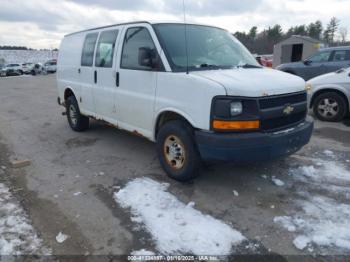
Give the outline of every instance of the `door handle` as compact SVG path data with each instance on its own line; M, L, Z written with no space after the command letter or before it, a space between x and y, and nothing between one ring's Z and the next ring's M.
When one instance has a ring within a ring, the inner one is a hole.
M81 73L81 69L79 67L78 72L79 75Z
M97 72L95 69L94 74L94 82L96 85L97 81Z
M119 87L119 80L120 76L118 71L116 74L116 86Z

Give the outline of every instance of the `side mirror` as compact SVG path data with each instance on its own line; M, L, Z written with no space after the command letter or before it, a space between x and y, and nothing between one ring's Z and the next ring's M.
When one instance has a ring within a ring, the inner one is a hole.
M309 66L307 65L311 65L312 61L310 60L306 60L302 63L304 63L304 65Z
M150 68L154 68L154 61L152 60L155 60L155 54L154 50L146 47L143 47L139 48L138 58L138 62L140 66L148 67Z

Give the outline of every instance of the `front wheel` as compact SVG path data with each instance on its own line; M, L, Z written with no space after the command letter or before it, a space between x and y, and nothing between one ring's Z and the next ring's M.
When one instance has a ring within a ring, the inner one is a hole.
M74 131L78 132L82 132L88 129L89 127L89 118L81 114L80 111L77 100L74 96L70 96L66 101L66 109L67 119L70 126Z
M339 122L342 121L345 116L347 112L347 105L345 100L342 96L337 93L333 92L329 92L318 95L315 99L315 103L314 101L313 109L315 116L319 119L323 121L335 122Z
M178 181L185 182L193 179L198 176L200 172L201 162L200 156L195 144L192 127L183 121L175 120L176 121L171 121L162 126L157 137L157 150L160 162L163 168L170 177Z

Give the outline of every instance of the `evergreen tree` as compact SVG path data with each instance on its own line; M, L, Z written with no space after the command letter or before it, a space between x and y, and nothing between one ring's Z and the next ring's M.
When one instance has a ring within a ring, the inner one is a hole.
M321 35L323 30L323 26L321 21L318 20L314 23L310 23L307 28L307 32L308 36L309 36L316 39L321 39Z
M257 27L255 26L251 28L249 32L249 36L251 39L255 39L257 35Z

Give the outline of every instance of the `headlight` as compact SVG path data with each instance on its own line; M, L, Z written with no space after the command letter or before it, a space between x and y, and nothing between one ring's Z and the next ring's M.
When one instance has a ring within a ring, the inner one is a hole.
M230 106L230 110L231 116L236 116L242 114L243 110L243 107L242 102L231 102Z

